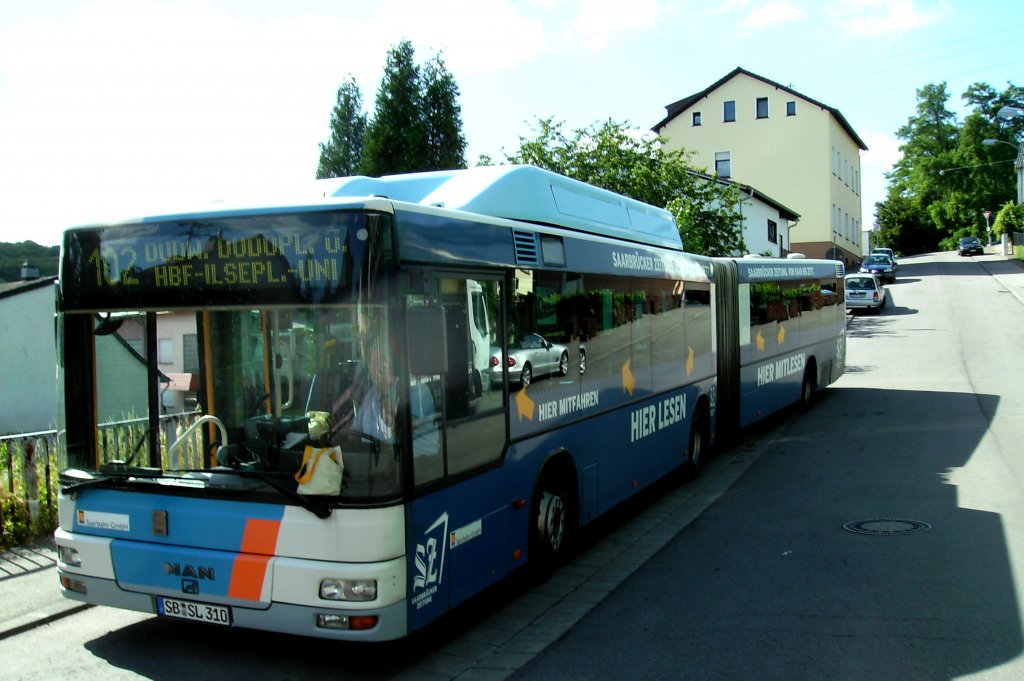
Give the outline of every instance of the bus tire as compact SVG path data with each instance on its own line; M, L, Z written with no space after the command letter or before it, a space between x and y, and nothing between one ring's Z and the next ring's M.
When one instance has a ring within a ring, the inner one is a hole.
M805 411L811 408L815 399L817 390L816 372L816 365L812 360L806 368L801 389L800 402L799 402L801 410Z
M531 509L530 530L530 565L535 575L542 578L548 576L564 559L567 554L576 530L574 485L570 477L570 466L549 464L543 472L535 489Z
M698 477L708 458L709 428L706 405L702 402L698 406L691 428L687 451L689 455L685 467L685 477L692 480Z

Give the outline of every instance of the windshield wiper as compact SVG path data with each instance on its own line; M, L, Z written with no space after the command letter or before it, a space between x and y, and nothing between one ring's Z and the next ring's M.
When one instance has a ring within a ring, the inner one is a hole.
M153 469L131 468L125 468L121 470L103 470L99 476L79 469L67 469L61 476L61 493L66 494L90 487L100 486L113 482L125 483L134 478L160 477L160 472Z
M332 509L325 505L315 502L303 495L278 483L272 476L259 474L257 477L287 497L293 500L320 519L327 519L332 513Z
M236 475L248 478L254 478L266 484L291 500L295 501L304 508L321 519L327 519L332 513L332 509L328 506L317 502L278 482L276 478L291 477L288 473L275 473L251 470L243 470L227 467L213 469L197 470L183 472L220 473L218 474Z

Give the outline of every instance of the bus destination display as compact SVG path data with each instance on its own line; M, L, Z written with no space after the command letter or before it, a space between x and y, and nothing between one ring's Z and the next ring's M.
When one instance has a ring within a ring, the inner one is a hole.
M66 234L62 279L62 295L66 306L73 308L132 306L132 300L173 304L196 302L246 303L258 294L259 300L278 299L282 302L319 302L341 290L354 251L365 251L368 236L363 215L347 213L280 215L273 220L255 217L160 222L70 231Z

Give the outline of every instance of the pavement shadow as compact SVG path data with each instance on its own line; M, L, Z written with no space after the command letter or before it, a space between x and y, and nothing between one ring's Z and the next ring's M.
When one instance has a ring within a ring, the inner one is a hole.
M959 507L955 474L975 454L1000 400L994 395L832 387L823 393L823 403L786 425L775 442L725 495L550 649L545 651L511 678L555 680L568 663L579 678L610 679L627 663L632 678L895 679L948 679L990 669L1019 656L1024 648L1005 528L998 513ZM862 436L851 437L851 424L863 424ZM869 535L850 531L846 525L874 530Z

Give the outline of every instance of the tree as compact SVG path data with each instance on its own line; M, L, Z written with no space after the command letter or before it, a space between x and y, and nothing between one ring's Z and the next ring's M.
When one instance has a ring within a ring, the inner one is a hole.
M39 268L40 276L52 276L58 274L59 260L59 246L42 246L30 240L17 243L0 242L0 283L20 281L22 265L26 262Z
M458 101L459 87L438 54L421 69L415 62L415 52L411 42L404 40L389 50L383 76L377 92L373 117L369 120L362 110L362 94L351 75L338 90L337 102L332 112L330 141L320 144L320 159L317 178L350 175L358 173L374 176L400 173L465 168L466 141L462 129L461 108Z
M913 198L903 194L890 187L888 196L885 201L876 204L876 218L880 229L876 245L889 247L898 253L911 254L932 251L938 247L941 236L934 224Z
M998 111L1004 105L1018 106L1024 98L1024 90L1011 84L1001 94L985 83L976 83L967 88L962 98L973 109L960 124L947 107L948 95L944 84L928 85L918 91L918 102L915 114L897 131L903 155L887 175L889 183L886 200L876 205L876 218L882 230L878 240L907 254L939 248L951 249L962 235L985 236L984 212L1002 204L1014 191L1012 172L1007 172L1015 155L1012 144L983 145L985 139L1013 140L1024 126L1018 121L1007 121L996 116Z
M994 237L1000 238L1003 233L1011 234L1017 232L1024 232L1024 206L1016 205L1012 202L1007 202L999 211L992 226L992 233Z
M462 130L461 107L458 102L459 89L452 75L446 68L440 54L436 56L425 65L423 75L423 113L426 132L426 145L430 164L423 170L440 170L465 168L466 141Z
M688 155L682 150L664 151L661 138L632 134L624 123L610 121L565 133L563 123L548 119L539 119L536 138L520 138L519 151L505 157L509 163L532 164L656 206L667 208L674 214L686 251L710 255L729 255L745 250L742 234L742 217L737 209L739 197L737 186L717 182L715 178L700 174L688 164Z
M722 185L713 180L693 181L683 196L677 196L670 200L666 207L673 214L687 252L716 256L742 255L747 250L742 231L743 219L737 208L741 198L738 184Z
M377 93L373 119L367 127L366 143L361 170L363 174L375 176L426 170L431 168L431 155L427 150L427 133L423 112L423 99L420 69L415 63L413 46L407 39L390 49L386 61L385 71Z
M362 94L352 75L338 88L336 104L332 112L330 121L331 135L327 143L320 143L320 158L316 176L319 179L330 177L343 177L356 174L361 166L364 150L367 121L367 116L363 111L363 103Z

